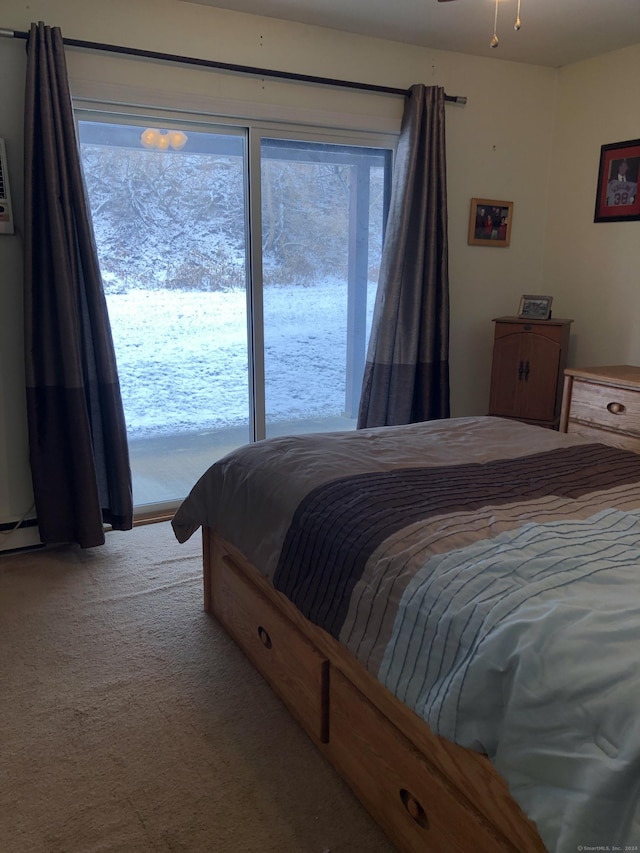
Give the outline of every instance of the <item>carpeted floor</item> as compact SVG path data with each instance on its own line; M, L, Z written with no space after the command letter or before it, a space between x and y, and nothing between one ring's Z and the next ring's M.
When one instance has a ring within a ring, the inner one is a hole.
M199 535L179 546L167 522L107 534L107 545L84 552L74 547L0 555L0 850L4 853L323 853L390 853L394 849L216 621L202 612Z

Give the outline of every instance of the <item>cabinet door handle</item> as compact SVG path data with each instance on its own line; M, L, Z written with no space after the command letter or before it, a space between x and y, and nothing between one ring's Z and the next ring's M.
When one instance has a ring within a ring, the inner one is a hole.
M528 360L527 361L525 366L524 373L525 381L528 381L528 378L530 370L530 364Z
M518 381L521 381L523 376L524 371L524 367L523 362L521 359L519 363L518 376Z

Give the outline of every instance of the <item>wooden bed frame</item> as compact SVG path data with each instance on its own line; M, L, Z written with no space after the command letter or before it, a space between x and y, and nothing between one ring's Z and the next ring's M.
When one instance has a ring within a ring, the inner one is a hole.
M505 782L485 756L435 736L424 721L387 691L359 662L331 636L305 619L295 607L249 564L241 552L208 528L203 529L204 609L214 615L255 665L320 750L342 776L400 852L495 853L542 853L546 850L536 830L509 793Z

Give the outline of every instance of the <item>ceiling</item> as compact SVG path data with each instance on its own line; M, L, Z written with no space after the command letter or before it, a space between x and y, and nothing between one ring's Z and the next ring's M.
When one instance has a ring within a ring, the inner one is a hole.
M519 32L514 31L518 0L499 0L498 25L499 46L493 49L489 46L493 32L495 0L452 0L448 2L433 0L186 0L209 6L325 27L449 51L555 67L565 65L640 42L640 0L520 0L522 26Z

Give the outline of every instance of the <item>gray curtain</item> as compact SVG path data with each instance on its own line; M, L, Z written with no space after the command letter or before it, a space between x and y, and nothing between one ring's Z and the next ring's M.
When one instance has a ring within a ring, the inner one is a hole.
M37 517L41 539L45 544L74 542L85 548L104 544L104 523L121 530L132 528L132 490L126 431L110 327L82 177L61 30L32 23L28 39L25 108L25 355L30 458Z
M390 205L374 314L359 411L358 428L400 424L449 417L449 318L447 209L445 139L445 96L443 88L414 85L408 92L394 166Z

